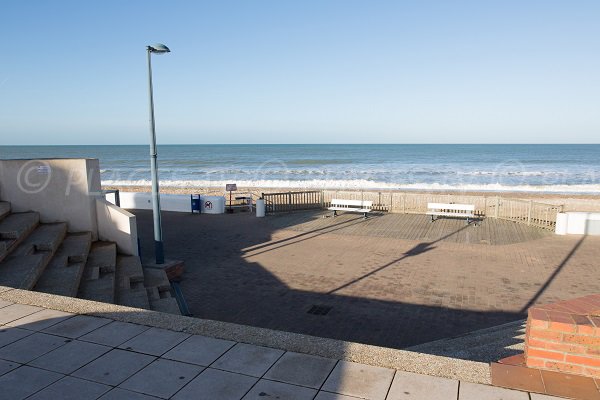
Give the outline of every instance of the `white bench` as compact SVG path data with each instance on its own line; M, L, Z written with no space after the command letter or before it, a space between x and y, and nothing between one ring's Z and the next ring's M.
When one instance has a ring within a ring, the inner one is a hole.
M467 219L467 224L469 224L470 220L475 218L474 212L476 207L473 205L462 204L442 203L428 203L427 206L428 210L426 214L431 216L431 221L433 222L435 217L459 217Z
M330 204L331 206L327 209L333 211L334 218L337 214L337 211L353 212L362 213L364 216L364 218L367 218L367 213L372 212L372 201L352 200L336 199L332 199Z

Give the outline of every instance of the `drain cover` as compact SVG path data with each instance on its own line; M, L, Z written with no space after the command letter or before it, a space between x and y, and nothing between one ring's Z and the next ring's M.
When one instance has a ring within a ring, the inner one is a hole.
M318 315L326 315L332 308L331 306L319 305L312 305L310 309L306 312L309 314Z

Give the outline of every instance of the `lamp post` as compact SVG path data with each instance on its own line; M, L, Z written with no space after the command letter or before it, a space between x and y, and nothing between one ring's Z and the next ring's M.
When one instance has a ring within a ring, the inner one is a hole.
M156 44L151 46L146 47L147 51L148 67L149 91L150 130L151 138L150 154L151 159L152 195L153 216L154 226L155 254L156 264L164 264L164 253L162 237L159 190L158 175L155 125L154 115L153 92L152 80L151 57L151 53L162 54L170 52L169 48L162 44Z

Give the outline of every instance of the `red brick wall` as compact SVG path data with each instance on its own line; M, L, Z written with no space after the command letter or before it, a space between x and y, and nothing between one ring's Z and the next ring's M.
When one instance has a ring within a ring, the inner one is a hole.
M526 331L525 348L525 355L526 365L530 367L546 369L600 378L600 294L598 294L552 304L533 307L529 309Z

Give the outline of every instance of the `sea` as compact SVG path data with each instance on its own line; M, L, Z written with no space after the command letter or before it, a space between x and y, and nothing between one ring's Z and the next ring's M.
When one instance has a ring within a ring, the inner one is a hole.
M507 144L320 144L232 145L158 145L159 178L162 186L189 188L224 187L226 183L235 183L241 187L296 189L302 188L408 190L471 191L600 194L600 144L563 144L541 145ZM100 162L102 183L107 186L127 186L150 185L150 166L149 145L74 145L70 146L0 146L0 158L46 158L79 157L98 158Z

